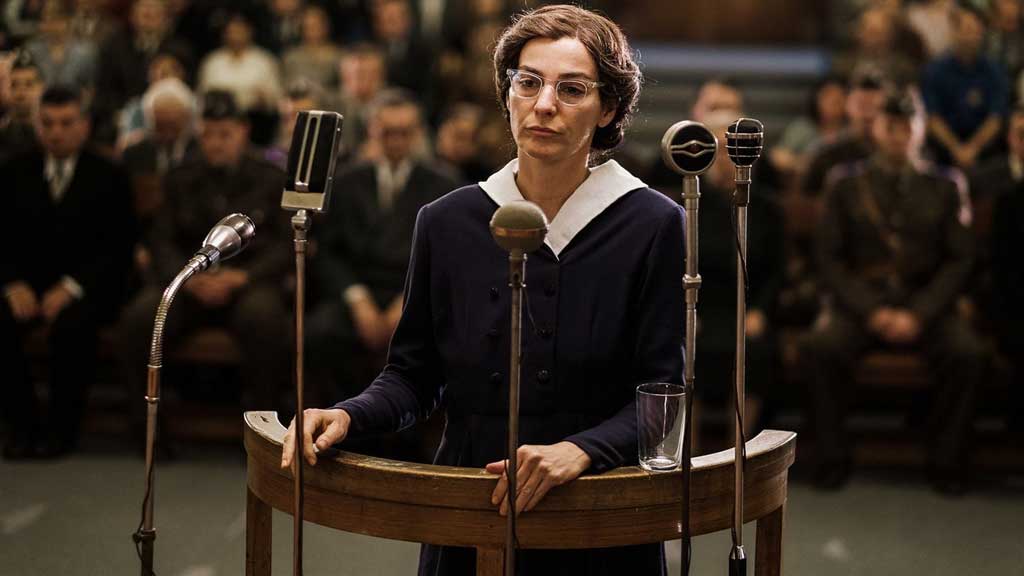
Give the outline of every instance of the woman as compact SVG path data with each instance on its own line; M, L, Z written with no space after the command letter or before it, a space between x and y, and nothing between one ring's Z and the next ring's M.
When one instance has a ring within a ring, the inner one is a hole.
M499 206L525 198L541 206L551 223L545 245L528 259L526 296L531 314L524 341L517 504L527 514L551 488L581 475L637 463L635 388L641 382L682 382L684 310L682 287L684 242L682 210L671 200L648 188L613 161L588 167L620 143L637 100L641 77L627 42L615 24L584 9L564 5L544 7L520 17L500 38L495 51L495 81L500 103L516 143L518 157L481 184L461 188L424 207L418 216L407 280L404 311L391 343L387 368L365 392L328 410L306 410L304 457L315 464L314 444L322 450L351 434L400 429L429 414L440 403L446 411L447 424L435 463L483 468L496 475L502 473L507 411L508 323L507 254L492 241L487 222ZM652 545L583 551L520 551L518 562L520 573L661 574L665 569L662 545ZM423 546L419 574L472 574L475 570L473 549ZM492 499L498 513L506 514L505 481L498 477ZM291 441L285 443L281 467L292 465Z
M819 82L811 92L807 115L796 119L786 127L779 142L770 152L771 161L780 172L798 180L805 172L811 155L817 147L829 144L839 136L846 124L846 88L843 80L835 76L829 76Z

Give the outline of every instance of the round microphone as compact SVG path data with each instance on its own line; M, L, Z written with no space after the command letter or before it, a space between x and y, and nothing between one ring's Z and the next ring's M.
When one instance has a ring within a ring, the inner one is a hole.
M755 119L741 118L728 127L726 134L726 148L732 162L738 167L750 167L757 161L761 154L763 148L764 132L763 124Z
M220 220L210 231L204 240L203 246L197 253L205 256L208 261L207 267L220 261L233 257L245 249L255 236L255 227L253 221L245 215L240 213L233 213Z
M511 202L500 207L496 210L490 222L490 228L493 238L499 246L508 251L519 251L527 253L537 250L544 242L548 228L548 222L545 214L536 204L525 200Z
M705 172L713 163L717 154L718 144L716 136L701 123L692 121L681 121L671 126L666 132L662 140L662 157L668 167L685 176L697 176Z

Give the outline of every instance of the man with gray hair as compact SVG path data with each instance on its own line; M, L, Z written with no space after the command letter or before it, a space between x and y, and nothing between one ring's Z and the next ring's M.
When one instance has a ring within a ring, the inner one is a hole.
M124 165L132 175L145 174L164 175L168 170L181 164L187 154L195 147L194 132L196 117L196 99L191 90L178 78L167 78L152 85L143 95L142 104L146 130L142 140L127 147L123 155Z

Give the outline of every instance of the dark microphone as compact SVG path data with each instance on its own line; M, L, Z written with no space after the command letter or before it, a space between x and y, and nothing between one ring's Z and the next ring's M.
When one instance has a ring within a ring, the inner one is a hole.
M498 245L509 252L517 251L521 253L528 253L537 250L544 242L548 227L548 223L545 213L535 204L528 201L514 201L498 208L493 215L490 224L491 234Z
M343 119L337 112L313 110L298 112L292 136L286 168L287 179L282 200L282 208L293 210L311 210L315 212L325 212L328 207Z
M223 260L233 257L245 249L255 236L255 227L253 221L245 215L240 213L233 213L219 221L210 231L204 240L203 245L196 254L194 258L202 257L203 263L198 271L203 271Z
M736 205L744 206L749 203L749 194L751 179L751 167L759 158L763 149L764 131L763 123L755 119L741 118L727 128L726 137L726 148L730 158L736 167Z

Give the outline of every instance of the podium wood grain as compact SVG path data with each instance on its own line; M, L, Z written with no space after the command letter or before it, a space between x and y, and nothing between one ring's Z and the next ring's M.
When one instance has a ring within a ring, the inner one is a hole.
M489 499L497 477L480 469L413 464L332 450L321 454L317 466L305 468L305 518L317 524L364 535L441 545L478 548L477 574L501 574L505 523ZM590 548L629 545L678 539L681 531L679 516L680 472L651 474L637 467L624 467L597 476L586 476L552 490L537 507L519 518L518 539L522 548ZM248 459L247 575L270 576L270 508L293 513L292 473L279 467L282 441L285 431L274 412L246 412L245 443ZM788 473L795 456L795 433L766 430L747 443L744 521L758 521L756 575L773 576L781 573L781 546ZM691 534L698 535L730 528L733 502L733 449L693 458Z

